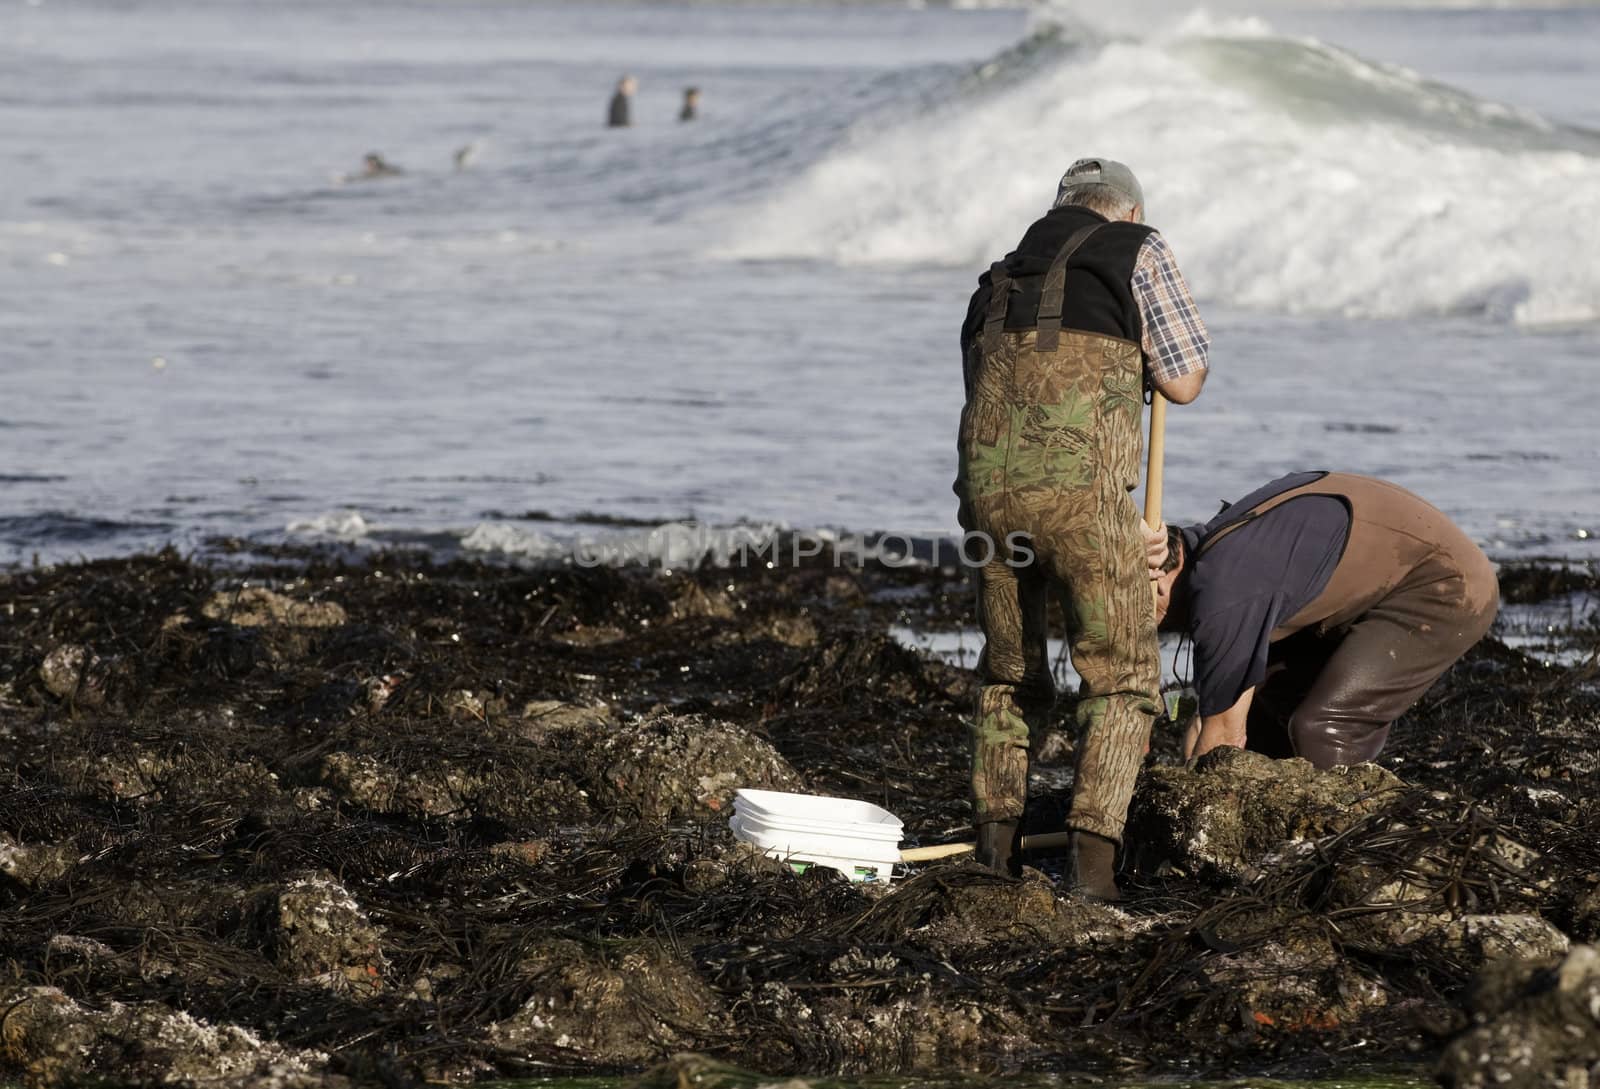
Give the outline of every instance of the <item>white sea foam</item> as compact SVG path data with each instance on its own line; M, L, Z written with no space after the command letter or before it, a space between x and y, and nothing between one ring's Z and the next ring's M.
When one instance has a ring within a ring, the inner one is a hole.
M571 563L580 566L655 566L667 568L691 568L761 562L761 558L775 555L778 528L772 525L719 527L690 522L667 523L650 528L629 528L558 536L504 522L482 522L462 538L462 546L468 550L505 555L536 564Z
M1600 138L1479 98L1312 40L1275 36L1263 22L1192 16L1164 32L1061 57L1028 78L1000 84L894 126L868 124L738 226L732 256L882 263L984 264L1005 250L1048 203L1063 163L1085 152L1110 155L1133 164L1146 185L1150 218L1172 243L1197 293L1206 299L1274 311L1393 316L1480 311L1523 324L1600 321Z
M470 551L502 554L541 563L562 559L570 553L569 547L548 534L502 522L485 522L477 525L462 538L462 547Z
M366 538L373 528L358 511L342 511L291 522L286 528L288 533L299 536L334 540L346 543L352 543Z

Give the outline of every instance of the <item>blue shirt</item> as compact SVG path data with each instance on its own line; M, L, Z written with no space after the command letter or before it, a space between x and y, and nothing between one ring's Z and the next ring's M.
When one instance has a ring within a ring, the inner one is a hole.
M1195 679L1201 716L1217 715L1231 708L1244 692L1264 680L1272 632L1316 599L1327 585L1343 553L1351 525L1350 510L1343 500L1330 496L1308 495L1295 497L1221 535L1258 505L1284 492L1316 482L1322 473L1294 473L1275 481L1233 503L1199 530L1189 573L1190 629L1194 644Z

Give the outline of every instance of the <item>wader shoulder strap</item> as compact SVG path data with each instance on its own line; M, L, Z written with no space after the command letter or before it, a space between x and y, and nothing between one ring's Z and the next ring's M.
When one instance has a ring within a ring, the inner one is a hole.
M1006 265L1004 260L992 263L990 271L991 289L982 336L982 350L986 355L998 350L1012 286L1012 281L1006 270Z
M1325 471L1316 479L1297 487L1288 489L1262 501L1255 506L1217 527L1198 549L1196 556L1203 555L1228 535L1259 518L1284 503L1296 498L1307 496L1319 496L1339 499L1349 508L1349 500L1345 496L1326 490L1325 481L1330 474Z
M1105 224L1093 223L1077 231L1069 238L1053 260L1045 279L1041 294L1037 321L1036 352L1054 352L1058 347L1064 301L1065 277L1067 262L1089 237Z
M1205 555L1213 547L1236 530L1256 520L1265 511L1250 511L1235 521L1227 523L1211 534L1198 548L1195 558Z

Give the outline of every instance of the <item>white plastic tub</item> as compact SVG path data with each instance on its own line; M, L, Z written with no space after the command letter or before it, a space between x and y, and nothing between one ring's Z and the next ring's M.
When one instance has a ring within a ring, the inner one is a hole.
M889 881L895 864L900 861L899 845L904 823L887 810L867 802L852 799L761 790L738 789L730 826L736 838L788 863L800 873L814 864L835 869L854 881Z

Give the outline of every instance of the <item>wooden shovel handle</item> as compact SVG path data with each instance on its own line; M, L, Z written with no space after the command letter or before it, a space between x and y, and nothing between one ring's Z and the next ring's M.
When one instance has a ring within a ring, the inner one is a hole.
M1152 392L1150 416L1144 517L1144 522L1154 530L1161 525L1161 510L1163 501L1165 425L1167 400L1158 392ZM1151 582L1153 598L1159 596L1158 584Z
M973 842L934 845L901 851L901 860L906 863L933 860L972 852L976 846ZM1021 837L1020 847L1023 851L1066 847L1070 841L1071 832L1063 831Z
M1160 525L1164 482L1164 443L1167 400L1158 392L1152 392L1147 457L1147 470L1144 515L1145 522L1153 529Z

